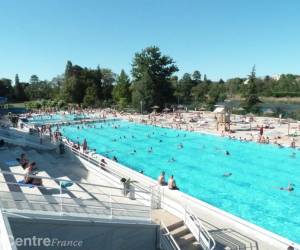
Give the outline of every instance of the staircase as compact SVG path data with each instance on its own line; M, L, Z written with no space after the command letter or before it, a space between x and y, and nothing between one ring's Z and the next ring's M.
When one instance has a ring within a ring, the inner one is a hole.
M201 249L195 238L188 228L187 228L182 220L179 221L169 226L168 227L169 232L170 232L177 243L182 250L197 250Z
M200 245L196 242L196 240L189 230L184 224L183 220L180 219L172 214L171 214L165 210L161 209L155 209L157 210L153 210L151 216L152 220L159 224L161 224L161 227L165 226L170 233L170 234L175 241L179 248L177 249L186 250L201 250L201 249ZM173 247L174 250L177 247Z

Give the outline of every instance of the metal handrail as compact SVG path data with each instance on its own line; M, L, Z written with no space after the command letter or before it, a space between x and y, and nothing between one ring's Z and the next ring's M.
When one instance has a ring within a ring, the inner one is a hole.
M167 227L164 223L165 222L161 221L162 229L161 231L166 231L166 233L162 232L161 233L161 237L167 236L166 239L169 243L169 245L168 246L164 245L163 247L165 247L162 249L169 250L169 249L172 250L181 250L181 249L175 240L173 236L170 232ZM163 242L164 242L162 239L161 243L164 244ZM171 247L171 249L170 248L168 247Z
M63 141L63 144L67 147L74 153L85 159L91 163L99 167L102 167L107 171L113 174L119 178L125 177L121 175L120 172L122 172L124 173L118 165L119 164L106 157L98 154L95 154L101 156L102 158L106 160L109 165L109 169L107 169L101 164L103 164L100 160L96 159L90 155L86 153L84 153L77 149L72 147L72 146L67 143ZM136 187L140 189L146 191L144 192L149 193L149 187L141 185L142 184L136 185L138 184L132 184ZM135 171L128 169L132 175L138 176L137 175L137 173ZM115 167L118 167L117 171L115 168ZM67 140L64 136L63 138ZM127 176L128 176L126 173L124 174Z
M199 218L193 214L191 210L187 207L185 210L185 223L195 237L198 242L202 245L202 247L208 250L212 250L214 249L216 244L214 239L213 238L203 225ZM196 228L198 233L194 232L193 228L191 228L192 226ZM187 221L187 220L191 222L192 224L191 226ZM204 236L204 240L203 238Z

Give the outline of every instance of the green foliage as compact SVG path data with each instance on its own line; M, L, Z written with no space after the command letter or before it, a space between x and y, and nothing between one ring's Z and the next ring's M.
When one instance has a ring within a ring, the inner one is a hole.
M129 78L126 74L124 70L123 69L118 77L117 76L116 84L113 89L112 94L113 99L118 106L119 108L123 109L129 105L131 101L131 97L130 82Z
M83 101L83 107L94 107L97 101L97 87L94 85L87 87L85 95Z
M13 89L12 84L10 79L8 79L2 78L4 79L0 79L0 96L7 97L9 100L12 99L13 95Z
M154 99L154 95L155 95L153 87L155 83L148 72L145 72L141 78L133 83L132 88L132 102L133 106L139 109L142 101L143 109L146 110L150 110L152 106L153 106L155 102Z
M83 68L77 65L73 66L71 62L68 60L65 72L65 78L61 87L62 89L62 96L66 101L79 104L83 103L85 107L86 106L91 105L95 106L100 104L100 102L104 103L104 101L111 100L112 97L111 94L113 87L113 83L115 80L115 74L109 69L100 69L99 66L96 70L91 69Z
M247 90L245 96L245 109L250 112L252 111L252 112L256 110L257 109L256 105L261 102L258 96L258 87L257 83L255 66L253 66L252 70L249 76L248 77Z
M137 109L141 100L146 104L144 106L145 110L150 110L151 106L156 105L162 107L168 102L172 101L173 97L172 92L171 77L178 69L174 62L174 60L168 56L162 54L158 47L153 46L145 49L140 53L136 53L132 65L132 73L133 79L132 96L133 104Z
M226 98L226 96L225 85L221 83L212 83L208 93L208 98L207 103L209 108L211 109L219 102L223 102Z
M16 74L14 87L10 79L0 79L0 96L5 96L11 101L22 102L27 101L26 106L32 108L39 108L48 107L63 108L69 103L86 107L103 107L114 105L121 109L134 108L139 111L142 105L144 110L150 111L152 106L158 105L161 109L176 103L195 108L205 106L212 109L216 103L224 101L226 97L232 98L237 97L243 99L244 112L259 112L260 97L300 97L300 76L291 74L281 75L279 79L268 76L261 78L256 77L255 65L247 78L236 78L228 79L225 83L222 79L216 81L209 80L206 74L202 74L197 69L193 72L183 74L181 78L173 74L178 70L173 59L168 56L162 54L158 47L153 46L146 48L134 56L131 69L132 82L123 69L117 77L110 69L104 68L89 69L78 65L73 65L71 61L67 62L64 74L54 78L50 81L41 81L37 75L32 75L27 83L21 81Z
M18 73L15 77L14 95L14 99L17 101L24 101L28 98L26 98L25 89L26 85L25 84L20 82L19 80Z

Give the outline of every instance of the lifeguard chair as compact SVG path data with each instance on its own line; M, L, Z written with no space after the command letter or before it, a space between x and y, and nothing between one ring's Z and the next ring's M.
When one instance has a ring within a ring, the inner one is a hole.
M215 114L217 127L217 131L230 131L230 113L228 109L225 106L221 105L216 105L216 107L214 111L213 111Z

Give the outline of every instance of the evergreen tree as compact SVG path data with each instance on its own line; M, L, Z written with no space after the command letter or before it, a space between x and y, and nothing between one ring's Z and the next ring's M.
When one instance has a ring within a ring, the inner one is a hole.
M156 105L164 107L166 103L172 101L172 94L173 90L171 84L171 77L174 72L178 71L178 69L174 62L172 58L161 54L160 49L154 46L145 49L140 53L136 53L133 62L132 67L133 85L132 92L133 103L137 109L141 100L146 104L144 106L146 110L150 110L151 106ZM153 96L149 97L149 92L151 92ZM145 85L145 90L140 87ZM137 97L142 98L137 101ZM143 99L144 96L146 100Z
M257 104L261 102L258 96L258 93L256 83L256 72L255 65L254 65L250 74L248 77L247 86L245 105L245 107L248 112L252 111L256 111L253 109L255 108Z
M129 105L131 101L130 82L129 78L125 72L126 71L122 70L116 81L117 83L114 87L112 93L113 98L120 108L123 108Z
M20 83L20 82L18 74L16 74L15 79L14 92L14 96L16 101L25 101L26 99L26 97L24 89L24 84Z

